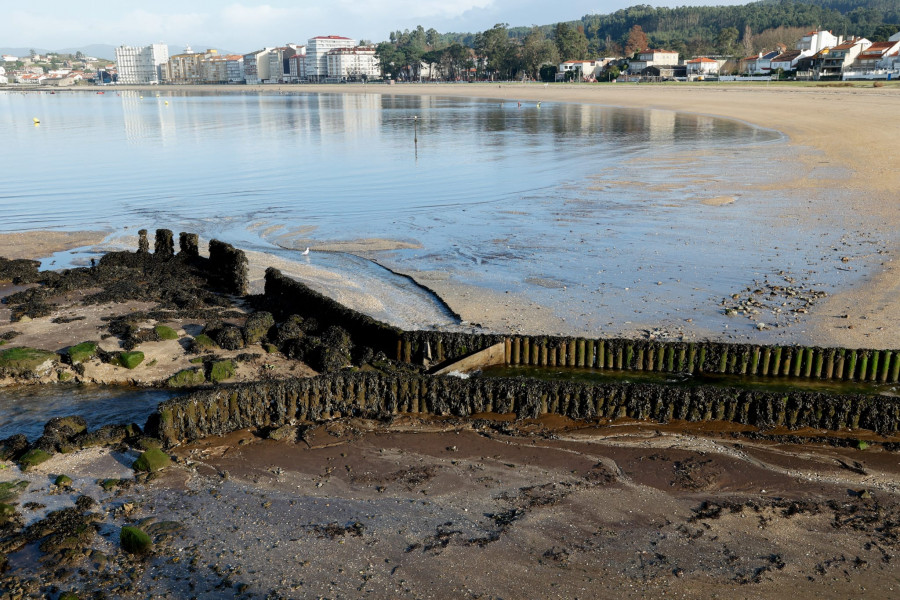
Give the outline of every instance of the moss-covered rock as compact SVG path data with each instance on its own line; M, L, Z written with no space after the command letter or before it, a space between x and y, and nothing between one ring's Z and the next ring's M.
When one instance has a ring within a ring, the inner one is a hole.
M237 350L244 347L244 337L241 328L235 325L225 324L220 328L212 332L213 338L220 347L227 350Z
M49 371L57 357L56 353L27 347L15 347L0 351L0 374L5 373L15 376L39 376Z
M268 312L261 311L251 314L247 319L243 328L244 341L248 345L261 342L268 334L275 324L274 316Z
M154 329L156 334L160 340L171 340L178 339L178 333L172 328L168 326L162 325L157 325Z
M148 472L153 473L168 467L171 463L171 459L166 453L159 449L151 449L142 453L134 463L132 467L135 471L142 472Z
M22 434L16 434L0 441L0 460L15 460L27 451L29 447L27 438Z
M51 454L43 450L35 448L27 452L20 458L19 463L20 467L24 472L50 459L51 458Z
M263 345L265 352L270 354L278 352L278 347L273 344L269 343Z
M195 352L201 352L207 350L214 349L218 347L215 341L208 335L201 333L194 337L191 344L192 350Z
M118 359L120 365L128 369L134 369L144 361L145 356L143 352L139 351L132 351L130 352L123 352L119 354Z
M74 481L66 475L62 474L55 479L54 483L57 487L62 488L67 488L71 486Z
M0 483L0 502L7 502L16 498L28 488L28 482L23 480Z
M97 343L88 341L67 348L66 355L69 363L73 365L88 361L97 355L98 347Z
M120 532L120 542L122 549L131 554L146 554L152 549L152 541L149 535L137 527L127 526L123 526Z
M14 506L10 505L11 504L0 503L0 526L4 525L15 518L16 514L16 510Z
M204 384L206 380L203 370L197 368L183 369L167 380L167 386L175 388L195 387Z
M209 379L211 382L216 383L232 378L235 374L235 367L234 362L230 360L220 361L212 363L210 370Z
M75 376L71 372L62 370L58 372L58 380L63 383L71 380Z
M79 600L79 596L76 593L72 592L64 592L66 593L62 593L59 597L58 600Z

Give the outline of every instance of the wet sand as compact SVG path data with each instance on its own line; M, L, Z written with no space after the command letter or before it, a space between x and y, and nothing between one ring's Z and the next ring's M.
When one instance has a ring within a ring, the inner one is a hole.
M154 481L113 492L101 491L97 479L127 477L131 456L102 449L57 456L24 476L34 485L19 502L39 501L50 506L25 510L28 521L85 493L99 501L102 535L97 539L106 561L95 571L57 570L62 589L104 590L124 599L154 596L212 598L244 594L276 598L617 598L676 597L699 598L893 597L900 586L894 563L900 544L897 455L875 445L866 450L830 445L823 439L800 446L789 439L759 440L733 436L741 427L695 424L590 426L555 417L513 424L506 415L486 414L467 422L399 415L390 424L348 419L296 428L297 439L267 440L247 430L177 448L178 463ZM135 521L164 530L151 557L136 561L116 551L115 529ZM74 491L47 496L53 474L66 473L74 479ZM19 586L34 567L11 555ZM0 471L0 482L22 476L13 470Z

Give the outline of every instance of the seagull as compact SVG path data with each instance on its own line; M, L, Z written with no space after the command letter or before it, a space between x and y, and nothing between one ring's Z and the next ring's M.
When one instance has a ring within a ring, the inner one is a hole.
M310 250L310 249L308 246L302 253L304 256L309 254Z

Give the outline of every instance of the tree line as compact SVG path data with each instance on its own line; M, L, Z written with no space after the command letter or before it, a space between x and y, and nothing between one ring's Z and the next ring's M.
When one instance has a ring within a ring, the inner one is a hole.
M384 75L397 79L418 80L422 77L421 64L429 65L432 77L448 80L479 79L553 78L548 66L564 61L613 56L631 57L636 51L652 48L673 50L684 56L711 55L738 57L774 49L779 43L792 48L800 35L811 29L824 29L843 36L857 35L880 42L900 30L900 0L764 0L744 5L731 6L657 7L638 5L603 15L586 15L579 20L531 27L509 27L505 22L478 33L442 33L420 26L413 30L391 32L389 40L376 45Z

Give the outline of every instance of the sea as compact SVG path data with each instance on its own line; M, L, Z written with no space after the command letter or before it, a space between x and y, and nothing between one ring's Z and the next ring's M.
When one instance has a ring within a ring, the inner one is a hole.
M843 236L838 219L807 219L813 199L782 184L798 176L797 149L779 132L743 122L690 113L581 104L392 94L386 87L369 86L363 93L315 93L299 86L295 92L208 92L178 89L35 92L0 91L0 139L4 140L6 176L0 190L0 233L36 230L104 230L109 248L142 228L192 232L291 261L303 261L365 283L381 300L377 317L405 327L458 327L459 320L432 291L402 276L406 273L468 286L551 312L561 330L541 332L602 336L654 332L660 335L767 341L803 336L803 322L779 324L774 313L764 329L751 319L733 320L722 311L725 300L760 285L789 281L800 289L834 291L858 275L822 267ZM42 258L45 269L86 264L98 249L79 248ZM373 252L340 251L358 240L381 240Z

